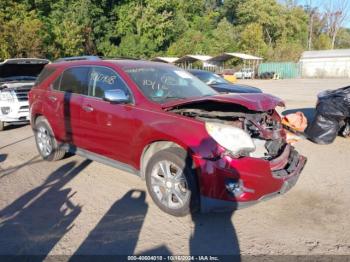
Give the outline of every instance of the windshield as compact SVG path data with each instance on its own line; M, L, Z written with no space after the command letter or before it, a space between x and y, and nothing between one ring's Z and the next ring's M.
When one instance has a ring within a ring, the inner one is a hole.
M146 96L153 101L161 103L174 99L184 99L194 97L212 96L218 93L189 73L177 67L163 66L148 66L146 67L142 67L126 68L125 71L133 80L145 95Z
M212 84L228 84L228 82L224 79L218 75L210 72L190 72L204 82L209 85Z

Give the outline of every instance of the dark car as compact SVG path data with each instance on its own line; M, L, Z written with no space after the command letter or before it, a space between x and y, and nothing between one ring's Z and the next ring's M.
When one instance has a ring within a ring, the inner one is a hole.
M62 159L67 151L134 173L146 180L147 189L155 203L164 211L177 216L182 216L199 209L203 211L233 209L249 205L284 193L295 184L306 161L293 147L286 143L286 136L275 107L285 105L281 99L267 94L220 94L189 73L175 66L162 63L132 60L103 60L99 61L82 61L54 63L46 66L36 85L29 93L31 121L39 153L47 161Z
M262 93L262 91L258 88L246 85L238 84L233 84L216 74L208 71L192 69L193 70L188 70L189 72L211 87L217 91L221 93Z

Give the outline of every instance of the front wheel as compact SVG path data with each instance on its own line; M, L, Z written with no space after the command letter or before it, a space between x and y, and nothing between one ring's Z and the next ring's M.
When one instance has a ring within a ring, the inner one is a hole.
M192 212L197 210L198 206L199 198L196 176L192 166L192 162L183 149L177 148L169 148L156 153L150 160L146 169L146 182L148 191L153 200L160 209L169 214L176 216L184 216Z
M45 118L41 117L40 117L36 120L34 129L35 137L37 148L41 156L44 160L51 161L56 161L61 159L65 156L65 152L66 153L64 149L60 147L54 136L53 132L48 122Z

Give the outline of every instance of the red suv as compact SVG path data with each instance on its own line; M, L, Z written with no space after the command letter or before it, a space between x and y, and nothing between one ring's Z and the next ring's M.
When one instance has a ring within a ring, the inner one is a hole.
M240 208L285 192L295 184L306 161L293 147L286 143L285 134L275 107L284 105L281 100L268 94L219 94L211 88L189 73L177 67L167 64L135 60L97 60L85 61L58 62L46 66L29 95L30 102L31 122L35 135L37 147L42 157L47 161L60 160L67 151L137 174L146 181L147 188L153 200L163 211L176 216L182 216L199 209L205 212L210 211Z

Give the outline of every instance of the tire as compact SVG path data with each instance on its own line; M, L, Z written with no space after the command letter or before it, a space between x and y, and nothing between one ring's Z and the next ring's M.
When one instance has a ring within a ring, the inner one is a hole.
M60 146L56 139L55 140L54 134L47 120L43 117L39 117L35 122L34 132L36 144L38 151L43 159L47 161L57 161L61 159L65 156L66 151L62 148Z
M5 123L2 121L0 121L0 131L3 131L5 127Z
M145 174L147 189L154 202L160 209L169 214L175 216L185 216L198 210L199 204L199 197L197 181L195 172L193 168L192 161L183 149L173 147L158 152L152 156L147 165Z

